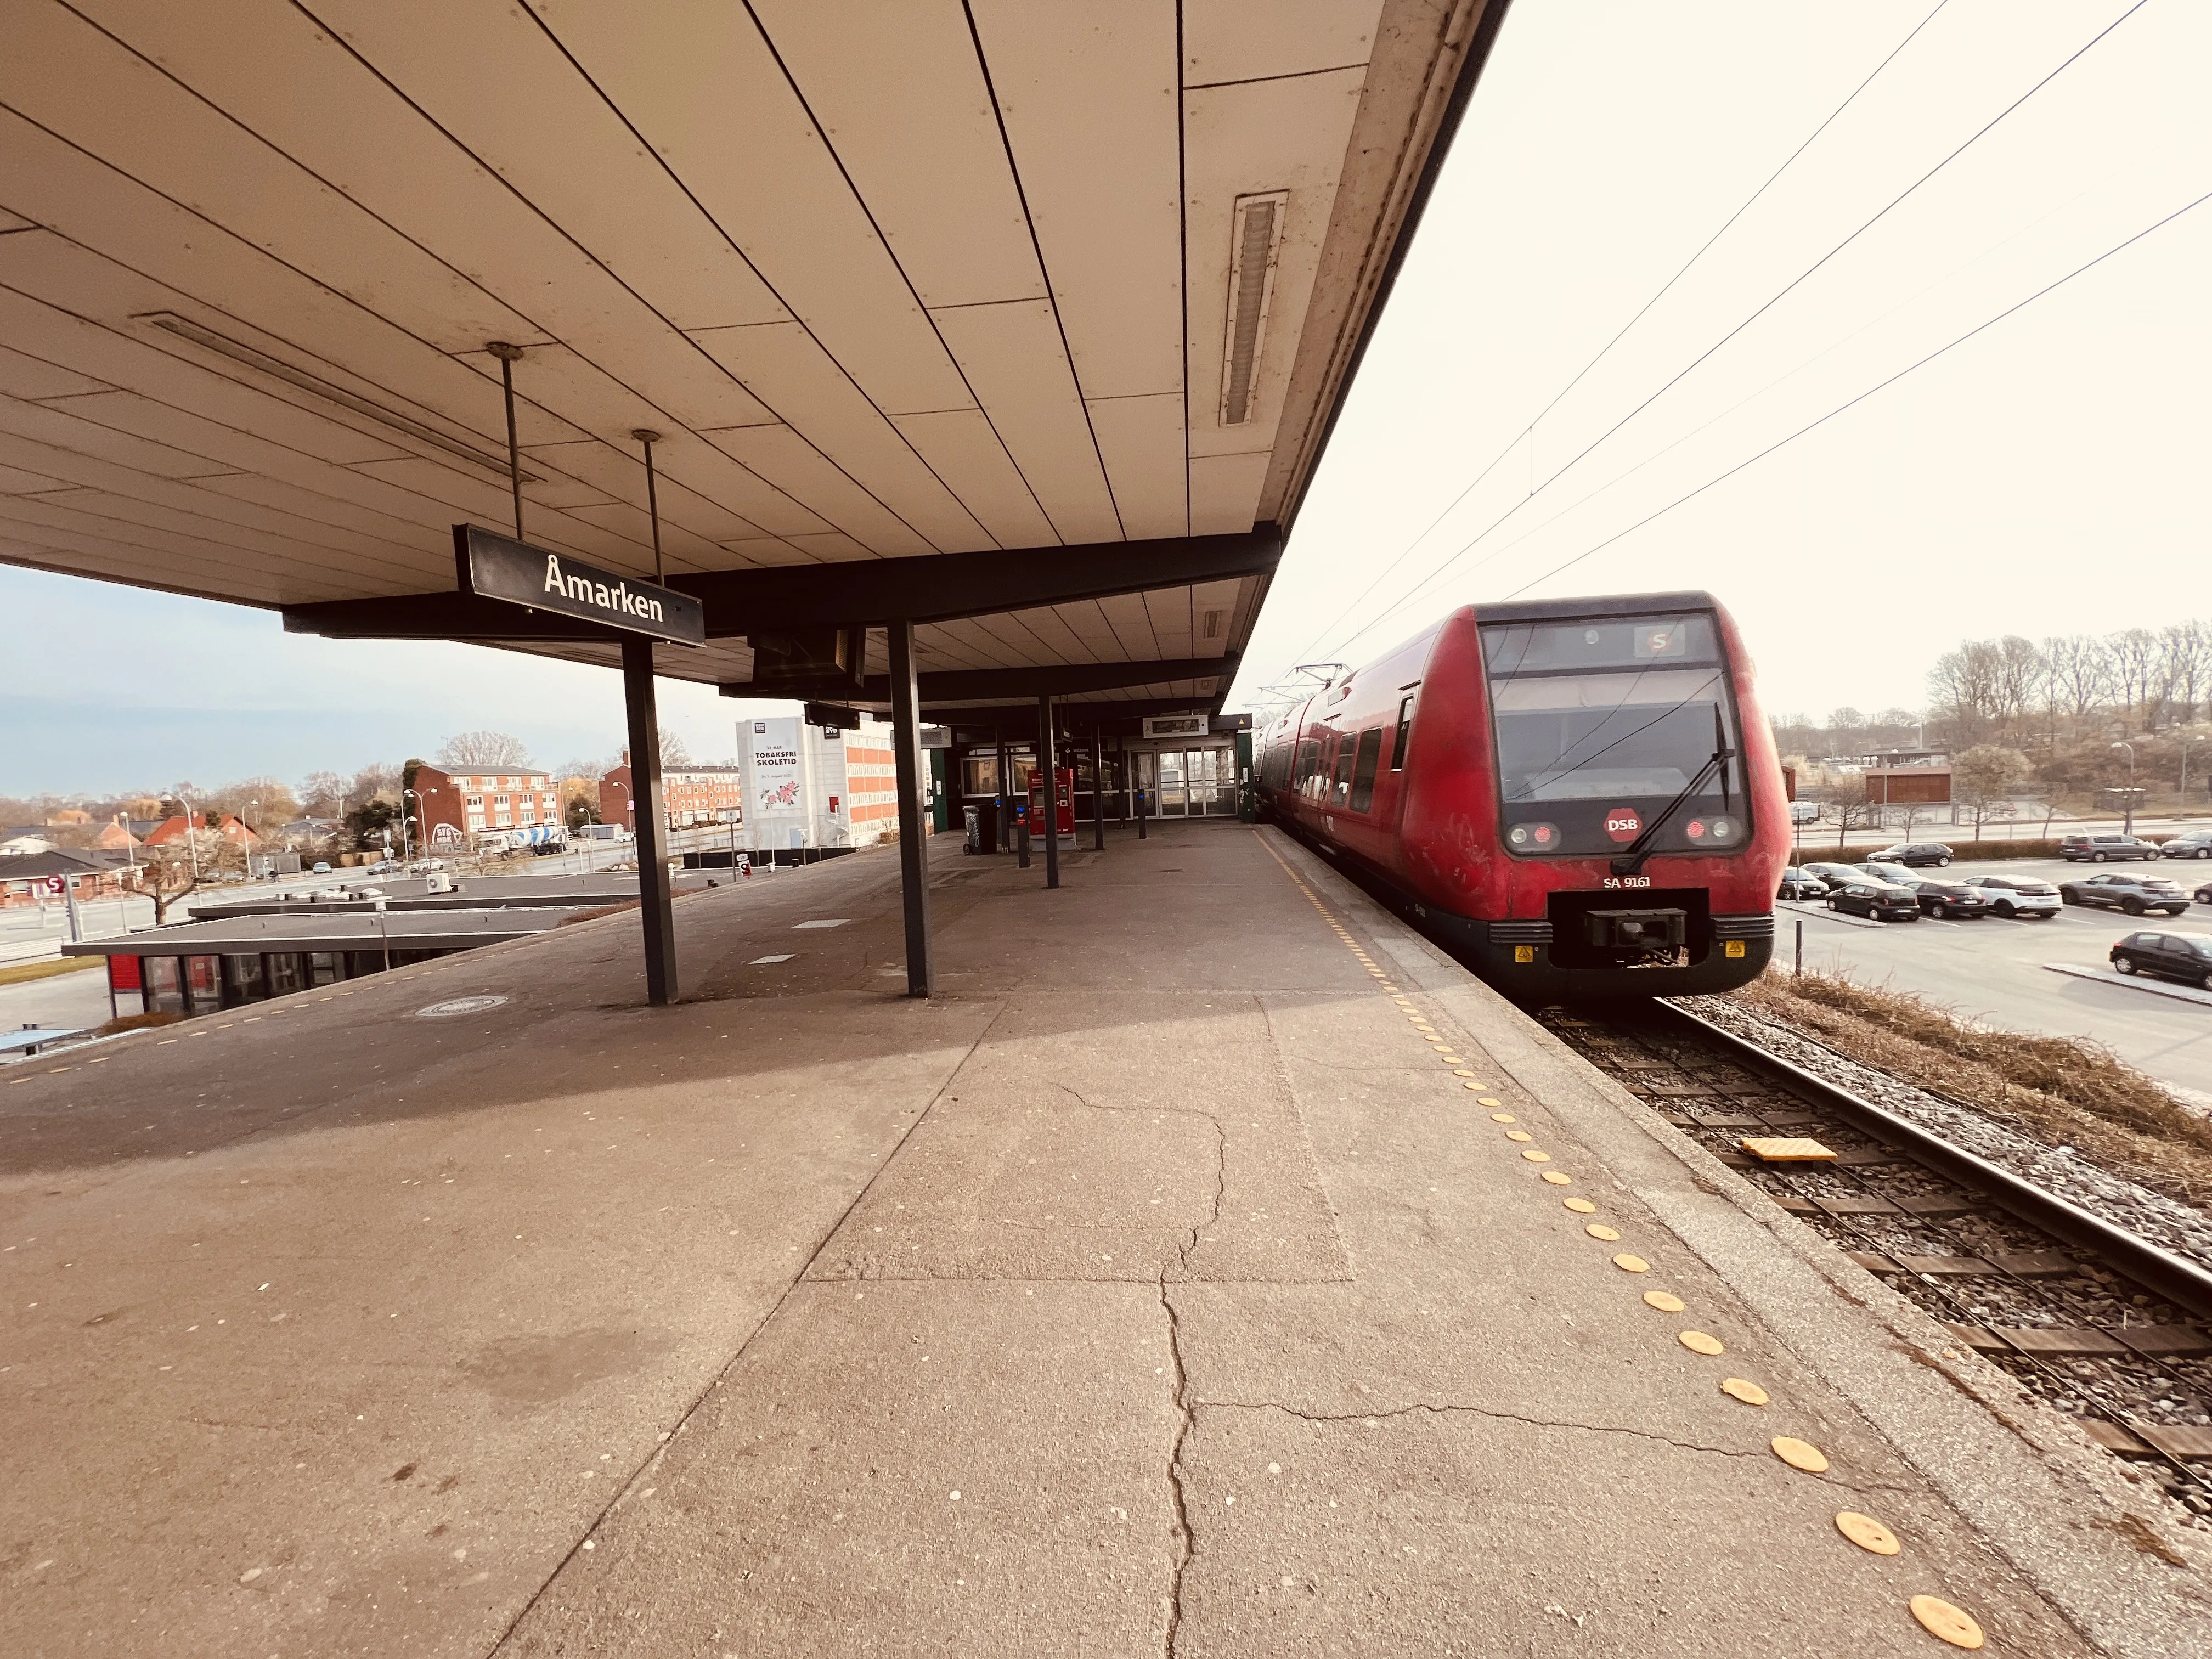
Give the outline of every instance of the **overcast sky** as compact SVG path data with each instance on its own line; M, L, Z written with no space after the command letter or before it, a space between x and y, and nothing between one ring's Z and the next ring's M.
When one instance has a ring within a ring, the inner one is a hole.
M1701 586L1723 599L1747 631L1770 712L1920 704L1930 659L1964 636L2110 629L2212 613L2203 501L2212 432L2211 204L2172 223L1865 402L1639 529L1628 527L2212 189L2212 4L2152 0L1765 313L1563 474L1576 455L2130 8L1996 0L1656 5L1643 0L1517 0L1297 526L1231 708L1299 661L1371 657L1463 602ZM547 765L619 745L622 708L616 675L479 648L286 637L272 615L0 567L0 792L96 790L401 759L470 726L512 731ZM1576 388L1528 429L1557 393L1932 10L1934 19ZM739 704L663 681L663 719L702 757L730 754ZM1501 453L1505 459L1432 530L1423 531Z

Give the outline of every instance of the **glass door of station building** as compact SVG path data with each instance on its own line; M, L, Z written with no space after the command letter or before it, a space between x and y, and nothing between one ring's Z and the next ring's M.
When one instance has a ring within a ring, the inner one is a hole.
M1210 748L1193 750L1166 750L1133 756L1139 781L1152 793L1153 815L1163 817L1233 816L1237 809L1233 749Z

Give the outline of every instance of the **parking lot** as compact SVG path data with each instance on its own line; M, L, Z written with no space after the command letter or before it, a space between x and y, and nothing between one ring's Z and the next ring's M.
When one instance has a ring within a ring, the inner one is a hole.
M2064 963L2103 973L2111 944L2140 927L2212 933L2212 907L2193 902L2181 916L2134 918L2112 911L2067 906L2050 920L1978 918L1882 923L1832 913L1820 902L1778 903L1777 964L1790 965L1802 922L1805 967L1928 996L1999 1028L2089 1038L2212 1109L2212 1004L2162 994L2142 983L2105 982L2053 971L2046 964ZM2212 881L2212 862L2183 860L2095 866L2046 858L1995 863L1969 862L1919 873L1948 878L1999 872L2035 877L2056 884L2101 873L2138 872L2172 879L2187 893Z

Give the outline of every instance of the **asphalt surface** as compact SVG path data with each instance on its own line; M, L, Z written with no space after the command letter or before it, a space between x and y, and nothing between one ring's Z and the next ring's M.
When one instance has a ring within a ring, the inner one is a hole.
M2212 1009L2126 986L2050 972L2046 963L2104 969L2111 945L2131 932L2165 927L2212 933L2212 907L2192 903L2181 917L2130 917L2116 911L2069 906L2048 921L1985 917L1884 924L1831 912L1820 903L1778 903L1777 962L1789 963L1795 948L1795 921L1804 920L1805 966L1928 996L1997 1028L2087 1038L2212 1108ZM2212 861L2176 860L2099 866L2053 860L1959 864L1929 876L2015 872L2057 884L2106 872L2154 874L2177 882L2185 894L2212 881Z
M0 1413L10 1432L0 1499L0 1651L21 1655L1130 1654L1928 1655L1908 1599L1935 1594L1969 1611L2002 1653L2163 1656L2212 1650L2212 1610L2192 1541L2109 1459L1279 835L1219 823L1173 826L1067 858L1060 891L1006 860L938 860L939 999L903 999L895 854L865 854L678 901L686 1002L644 1009L633 915L135 1036L0 1085ZM1862 1552L1837 1529L1842 1510L1871 1512L1904 1538L1897 1557ZM1778 1434L1820 1447L1829 1468L1802 1474L1769 1449ZM1721 1392L1728 1376L1759 1382L1763 1407Z

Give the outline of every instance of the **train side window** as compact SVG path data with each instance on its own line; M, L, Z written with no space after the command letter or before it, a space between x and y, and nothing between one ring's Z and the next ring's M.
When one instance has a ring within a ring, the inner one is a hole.
M1348 806L1356 750L1355 743L1346 737L1340 736L1337 740L1334 771L1330 792L1332 803L1335 810L1344 810Z
M1351 787L1350 809L1356 812L1367 812L1371 806L1376 771L1382 747L1382 728L1377 726L1363 732L1358 738Z
M1403 770L1406 760L1415 698L1411 695L1401 699L1395 728L1389 765L1392 771Z
M1302 739L1298 744L1296 787L1299 793L1310 794L1310 781L1317 771L1320 744L1316 739Z

